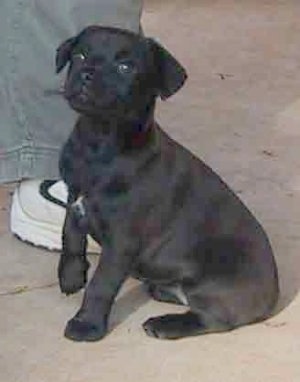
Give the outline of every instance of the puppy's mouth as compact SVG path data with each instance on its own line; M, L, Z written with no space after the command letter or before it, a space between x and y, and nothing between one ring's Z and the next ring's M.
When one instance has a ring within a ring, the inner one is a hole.
M66 98L69 103L80 106L80 105L85 106L89 105L91 106L95 106L95 102L93 102L92 97L91 97L85 92L77 92L79 93L67 94L69 93L64 93L64 97Z
M66 85L65 86L63 94L64 98L67 100L71 107L77 111L84 112L82 111L93 109L99 107L97 104L95 95L93 94L92 89L88 86L83 83L75 87L70 87Z
M84 89L76 92L64 91L64 97L68 102L71 108L77 112L83 114L97 116L97 115L108 116L115 113L116 109L123 109L116 97L104 97L95 96L92 91L88 91L87 89Z
M93 85L88 85L83 83L71 84L70 83L65 85L63 96L67 101L72 109L81 114L99 115L100 114L107 117L110 116L122 115L128 108L128 100L126 99L113 88L105 86L98 86L96 90Z
M72 109L82 114L96 114L100 113L100 109L99 105L96 104L94 100L89 97L86 93L77 93L79 94L65 95L64 95Z

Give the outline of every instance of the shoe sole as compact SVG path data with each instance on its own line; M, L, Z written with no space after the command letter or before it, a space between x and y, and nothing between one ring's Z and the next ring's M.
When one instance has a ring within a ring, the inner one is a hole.
M51 251L58 252L62 250L61 237L63 231L56 226L43 222L38 222L31 218L31 216L27 214L22 207L18 195L17 190L13 195L11 208L10 229L13 234L20 240L31 245ZM87 253L99 254L101 251L100 247L92 238L88 237L88 246Z

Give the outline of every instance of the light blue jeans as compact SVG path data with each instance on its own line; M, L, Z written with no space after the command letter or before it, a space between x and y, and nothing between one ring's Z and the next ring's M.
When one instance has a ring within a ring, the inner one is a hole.
M87 25L96 24L123 28L138 32L142 7L142 0L1 0L0 7L0 183L20 180L26 178L58 178L58 158L61 147L73 127L76 116L70 109L61 96L55 93L61 85L64 76L56 76L54 64L56 49L61 42L77 33Z

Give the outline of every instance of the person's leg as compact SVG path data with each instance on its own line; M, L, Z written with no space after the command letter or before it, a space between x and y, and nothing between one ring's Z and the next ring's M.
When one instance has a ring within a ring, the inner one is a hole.
M0 112L1 116L0 141L0 183L21 180L25 178L53 178L58 177L58 155L61 147L73 126L75 116L61 96L55 93L59 88L62 78L55 75L54 59L56 49L61 42L77 33L87 25L96 24L119 27L138 32L142 5L142 0L52 0L24 1L10 0L1 2L0 11L1 54L0 59Z
M1 54L0 59L0 111L1 115L0 142L0 183L15 181L22 181L14 195L12 206L11 223L11 230L23 239L38 245L60 249L60 235L62 222L64 215L64 208L49 201L40 192L40 186L46 186L40 181L24 181L24 179L58 179L58 158L61 147L74 125L75 116L57 90L61 87L62 78L55 75L54 61L56 48L61 42L77 33L85 27L92 24L124 28L135 32L139 32L142 0L40 0L36 2L11 0L0 5ZM63 201L65 193L62 181L49 187L50 193ZM31 223L46 229L37 240L27 237ZM55 228L51 246L42 240L46 231Z

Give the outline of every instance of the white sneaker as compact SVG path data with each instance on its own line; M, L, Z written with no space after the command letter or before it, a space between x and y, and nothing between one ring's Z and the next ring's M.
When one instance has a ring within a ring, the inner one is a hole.
M45 248L54 251L61 251L62 247L61 236L65 215L65 210L67 198L67 188L63 181L45 180L27 180L21 182L15 190L13 195L11 208L10 223L11 232L20 239L33 245ZM99 253L101 250L99 246L90 236L88 239L88 253Z

